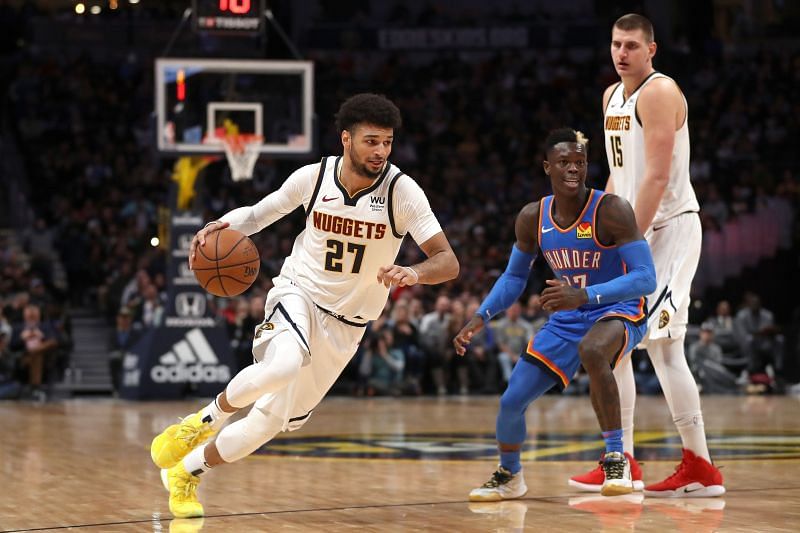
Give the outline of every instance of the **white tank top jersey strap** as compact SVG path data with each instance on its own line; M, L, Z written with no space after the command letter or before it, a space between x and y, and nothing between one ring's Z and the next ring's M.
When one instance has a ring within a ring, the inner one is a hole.
M306 216L306 227L296 238L291 254L284 262L280 275L302 289L316 305L340 318L357 323L364 323L379 317L385 305L389 290L376 280L379 267L393 265L404 237L408 233L419 245L442 231L426 196L417 183L394 165L387 162L385 169L370 187L350 195L342 184L340 177L342 156L323 157L321 162L302 167L291 174L281 187L253 206L233 210L220 219L230 223L232 227L250 236L303 205Z
M604 128L607 157L615 193L625 199L635 208L636 197L644 179L646 163L645 154L644 131L637 110L637 102L642 90L655 79L662 78L672 79L659 72L653 72L625 99L624 86L621 82L613 89L604 113ZM688 106L683 96L684 105L687 105L687 115L682 125L676 132L669 177L669 181L651 226L656 226L682 213L699 211L699 205L690 181L690 142L688 124Z

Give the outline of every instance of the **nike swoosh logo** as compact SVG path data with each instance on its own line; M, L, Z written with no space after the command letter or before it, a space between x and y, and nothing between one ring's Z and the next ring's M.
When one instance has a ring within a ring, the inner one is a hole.
M668 226L666 225L658 227L653 227L653 232L658 231Z
M688 487L684 487L683 489L683 493L686 494L695 492L702 489L702 488L706 488L705 487L701 487L689 490Z
M327 196L323 196L322 201L323 202L328 202L336 199L339 197L334 197L328 198Z
M554 227L550 227L546 229L544 228L542 228L541 232L544 233L546 233L551 231L555 228Z

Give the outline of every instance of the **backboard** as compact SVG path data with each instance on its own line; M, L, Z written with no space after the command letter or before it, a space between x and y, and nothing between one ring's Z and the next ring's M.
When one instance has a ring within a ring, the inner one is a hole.
M264 140L259 150L261 155L303 156L313 152L313 63L308 61L286 61L160 58L155 61L157 132L157 144L159 151L167 155L216 155L225 153L219 137L231 132L261 136Z

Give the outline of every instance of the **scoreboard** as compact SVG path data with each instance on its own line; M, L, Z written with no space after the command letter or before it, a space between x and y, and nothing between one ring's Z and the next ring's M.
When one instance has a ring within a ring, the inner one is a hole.
M265 10L265 0L193 0L193 6L194 26L196 31L204 31L247 34L261 32Z

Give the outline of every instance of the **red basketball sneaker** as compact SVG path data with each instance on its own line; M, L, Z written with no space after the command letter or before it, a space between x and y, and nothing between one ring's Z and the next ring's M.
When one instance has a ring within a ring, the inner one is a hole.
M604 453L601 457L599 466L591 471L581 475L574 476L568 480L569 486L588 492L600 492L605 480L605 474L602 467L602 462L604 457ZM642 479L642 471L640 465L627 451L625 454L629 462L634 491L642 491L644 487Z
M691 450L683 449L683 458L673 474L661 482L646 486L644 492L646 496L668 498L716 497L724 494L725 490L721 473L713 464L694 454Z

